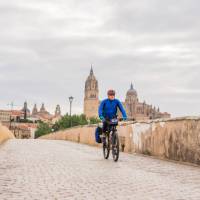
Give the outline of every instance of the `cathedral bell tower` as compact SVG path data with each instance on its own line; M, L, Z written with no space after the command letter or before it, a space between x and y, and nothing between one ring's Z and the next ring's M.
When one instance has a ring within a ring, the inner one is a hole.
M88 119L92 117L98 117L98 111L99 101L99 97L98 82L94 74L92 66L91 67L90 73L85 83L85 89L84 106L84 113Z
M129 118L136 118L136 106L138 103L138 99L137 92L134 88L132 82L130 88L127 92L125 102L126 111Z
M61 110L60 105L58 105L56 106L55 115L56 117L61 116Z

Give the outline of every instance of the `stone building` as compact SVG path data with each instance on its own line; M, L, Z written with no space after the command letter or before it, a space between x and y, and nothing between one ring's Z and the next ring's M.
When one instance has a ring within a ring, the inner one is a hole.
M52 124L56 122L61 119L62 115L61 114L61 110L60 105L57 105L55 110L55 114L50 114L46 109L44 103L42 105L39 111L36 104L35 104L32 111L32 114L28 108L28 106L27 102L24 102L23 108L19 110L0 110L0 123L7 127L13 132L17 139L18 138L34 138L34 134L36 129L37 129L37 122L40 120L47 123ZM24 121L24 119L26 119L33 122L29 123L28 121Z
M44 105L44 103L42 103L42 105L40 109L37 114L38 115L44 116L45 115L49 115L50 117L50 114L46 109Z
M55 111L55 115L56 117L61 116L61 110L60 105L57 105Z
M85 114L87 118L96 117L98 117L98 113L99 99L99 95L98 82L94 74L92 67L91 68L90 73L85 83L85 89L84 106L84 114Z
M61 108L60 105L57 105L55 111L54 117L52 119L52 123L54 124L62 118L61 112Z
M12 121L17 122L18 122L22 119L24 119L24 112L20 110L12 110L11 113L11 117Z
M36 103L33 108L31 116L32 118L36 118L42 121L50 123L54 123L59 120L62 116L61 114L61 110L60 105L57 105L55 110L55 114L54 115L49 113L46 109L44 103L42 103L41 107L38 111Z
M134 88L132 82L130 87L131 88L127 91L125 101L123 104L126 110L128 117L128 118L132 119L141 120L155 119L160 118L170 118L170 114L165 112L164 113L160 112L160 109L152 106L153 105L148 105L145 101L143 102L139 102L137 91Z
M129 119L140 120L144 120L160 118L170 118L170 114L166 112L162 113L159 108L156 108L151 105L147 104L144 100L144 103L139 101L137 92L134 88L132 82L130 88L127 92L126 94L125 101L121 103L123 104L126 111ZM98 108L100 103L99 99L99 95L98 82L94 74L92 67L91 68L90 73L85 83L85 87L84 108L84 114L85 114L87 118L96 117L98 117ZM121 116L119 112L119 117Z
M4 122L2 123L6 122L10 122L11 112L10 110L0 110L0 122Z
M50 114L46 109L44 103L42 103L41 107L38 111L37 106L36 104L35 104L32 111L31 117L36 118L42 121L47 122L51 120L53 116L53 115Z

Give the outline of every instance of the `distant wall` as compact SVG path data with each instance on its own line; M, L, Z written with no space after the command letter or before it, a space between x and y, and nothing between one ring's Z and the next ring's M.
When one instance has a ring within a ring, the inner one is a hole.
M120 139L120 147L124 146L124 152L139 153L155 156L161 158L165 158L180 161L195 163L200 165L200 118L190 117L186 117L184 118L178 118L166 120L158 120L129 123L121 123L118 127L118 131ZM73 141L91 145L98 146L95 141L94 133L96 126L90 126L78 127L61 131L41 137L41 139L57 139Z
M13 133L12 132L8 130L8 127L7 129L4 125L3 127L0 123L0 144L1 144L5 141L9 139L13 139L14 137Z

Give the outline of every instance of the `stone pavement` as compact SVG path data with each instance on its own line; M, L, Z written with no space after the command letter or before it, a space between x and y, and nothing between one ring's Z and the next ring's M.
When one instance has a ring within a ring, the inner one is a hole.
M99 199L106 200L129 200L185 200L200 200L200 167L188 166L137 155L132 155L121 153L119 162L115 163L111 160L104 160L101 149L80 144L73 143L65 141L41 140L11 140L0 147L0 200L19 200L23 199L32 200L41 200L45 199L52 200L69 200L91 200Z

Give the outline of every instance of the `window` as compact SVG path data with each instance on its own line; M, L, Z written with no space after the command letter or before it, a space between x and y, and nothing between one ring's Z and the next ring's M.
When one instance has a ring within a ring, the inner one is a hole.
M96 94L92 94L91 93L90 98L96 98Z

